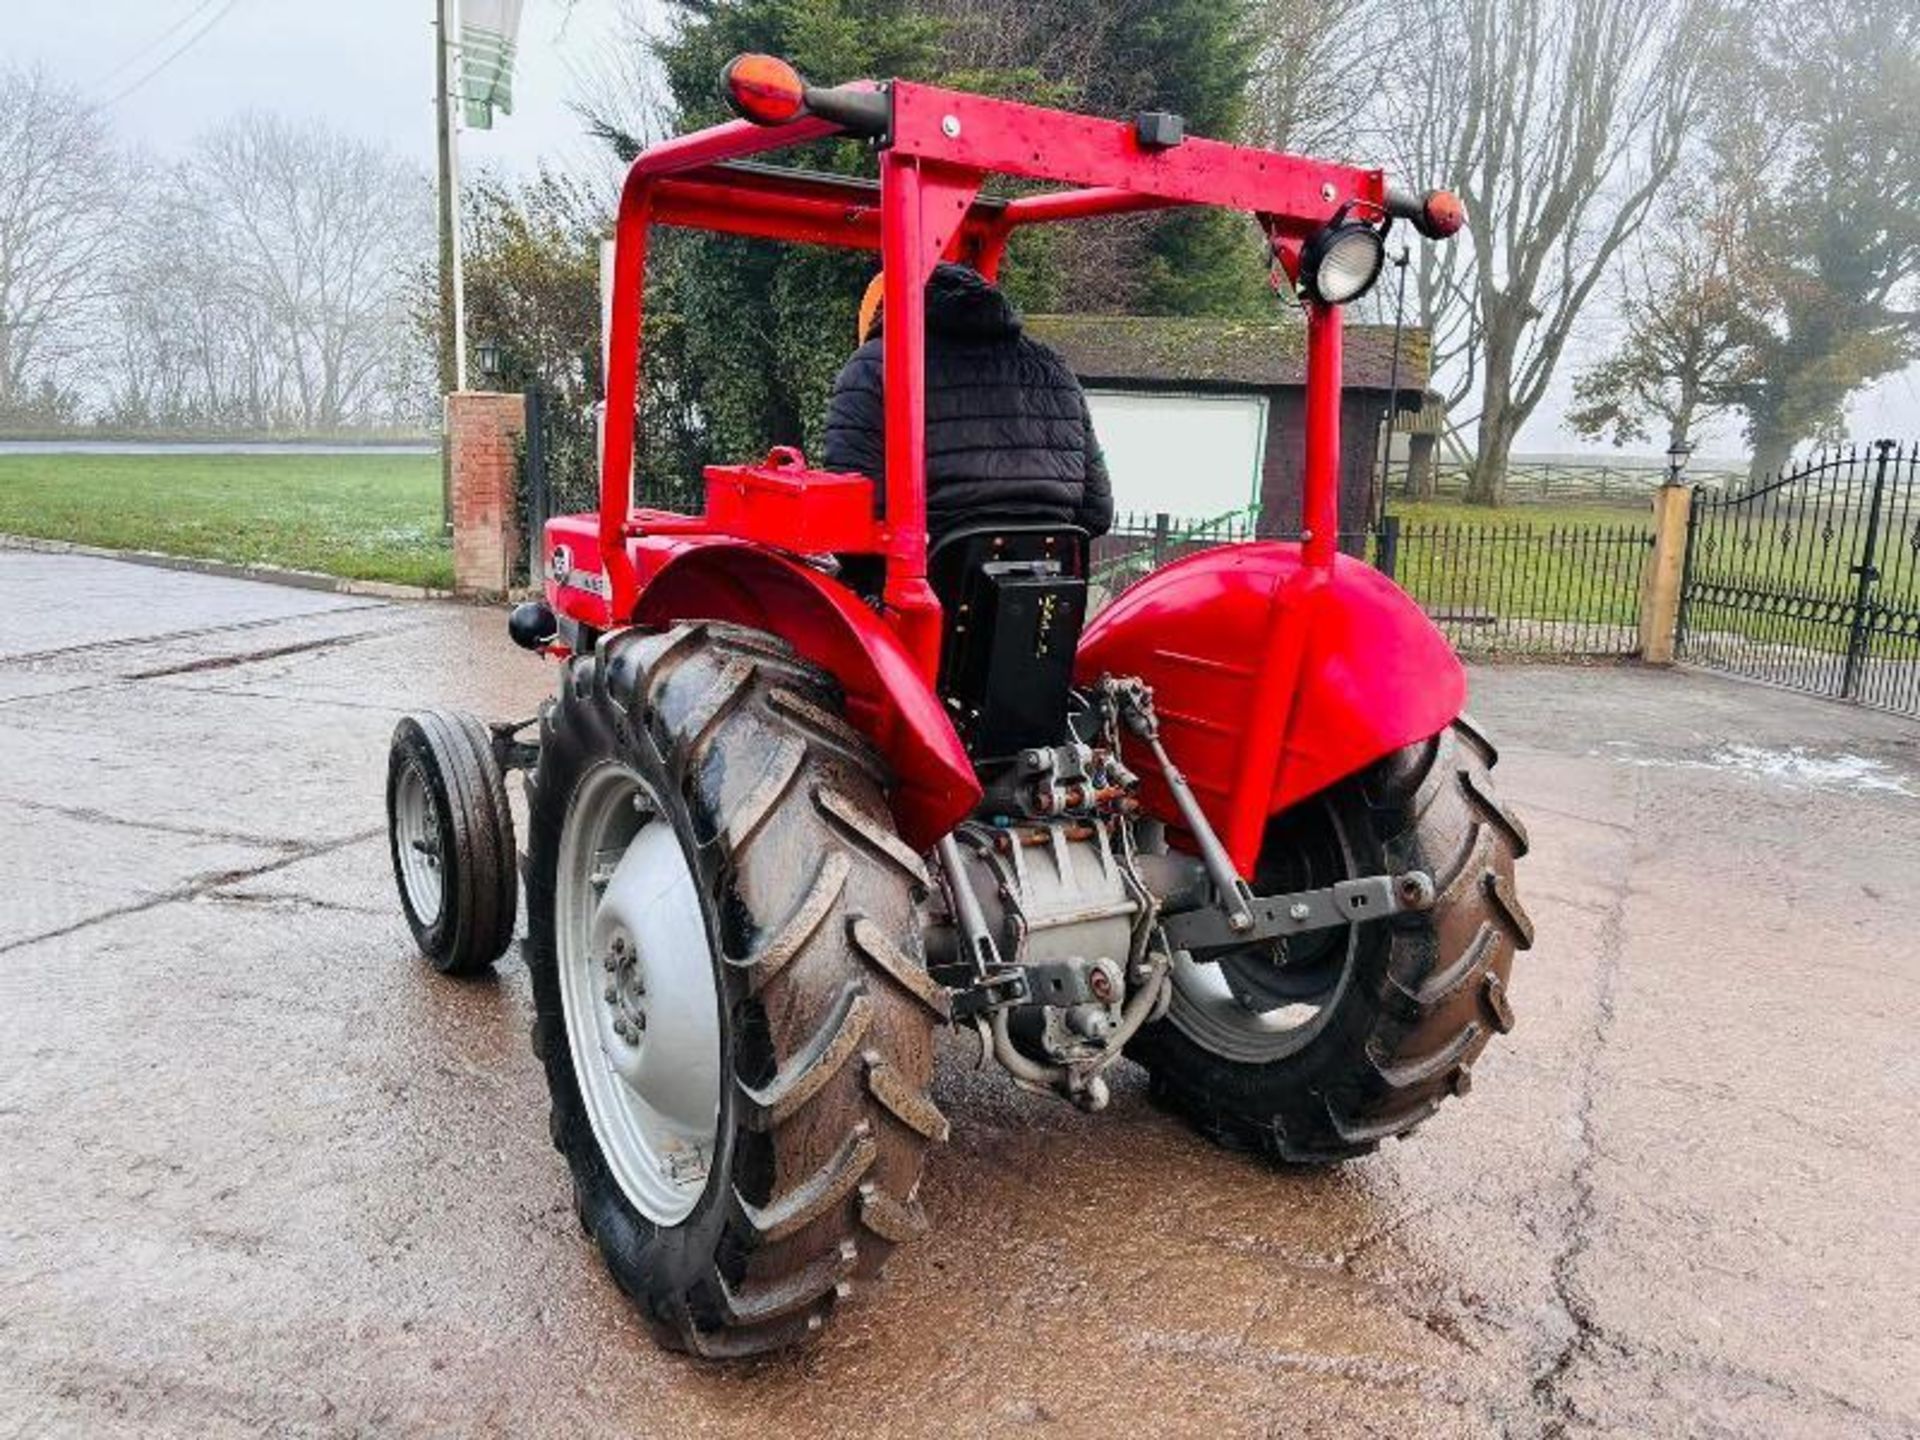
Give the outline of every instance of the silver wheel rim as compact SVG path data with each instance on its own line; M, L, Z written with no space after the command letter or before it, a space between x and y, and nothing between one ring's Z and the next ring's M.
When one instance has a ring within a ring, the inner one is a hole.
M1287 1004L1263 1013L1242 1002L1232 991L1217 964L1196 964L1183 954L1175 958L1173 970L1173 995L1168 1014L1175 1026L1206 1049L1225 1058L1246 1063L1268 1063L1296 1052L1316 1034L1346 988L1347 975L1343 973L1335 993L1323 1002Z
M394 801L394 825L401 880L409 906L422 925L431 926L440 915L444 894L444 862L438 806L426 777L419 766L411 761L402 766Z
M1256 1064L1271 1063L1301 1050L1322 1028L1342 999L1350 982L1360 938L1358 927L1349 926L1340 936L1338 951L1339 975L1327 991L1311 1000L1285 1004L1263 1011L1243 1000L1233 989L1219 963L1195 963L1183 952L1175 957L1168 1018L1184 1034L1210 1052L1232 1061ZM1331 816L1347 876L1355 873L1353 853L1337 820Z
M656 1225L676 1225L693 1211L705 1190L717 1136L721 1089L719 997L698 885L678 836L651 788L627 766L606 763L582 779L563 828L557 878L555 932L562 1007L574 1071L600 1152L629 1203Z

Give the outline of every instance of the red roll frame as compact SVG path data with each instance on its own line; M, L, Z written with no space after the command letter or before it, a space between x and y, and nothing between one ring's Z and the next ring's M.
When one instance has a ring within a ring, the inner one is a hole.
M756 164L754 158L850 133L819 112L776 126L734 121L654 145L631 166L618 208L599 512L548 523L548 593L556 611L595 629L696 617L738 619L776 632L841 678L854 720L896 770L895 816L910 844L928 846L965 815L981 794L971 763L934 695L941 651L942 610L927 580L924 286L940 260L960 259L994 277L1012 231L1022 226L1197 204L1254 215L1289 279L1297 282L1302 241L1349 212L1390 213L1383 172L1202 139L1150 144L1135 125L899 81L809 92L809 104L861 123L885 115L879 153L879 182ZM1229 547L1155 578L1096 622L1081 650L1082 667L1119 664L1154 681L1171 716L1170 749L1201 781L1202 801L1243 873L1250 873L1267 814L1445 726L1463 703L1464 675L1439 635L1404 594L1337 555L1342 320L1339 308L1309 299L1301 544ZM879 512L855 535L845 477L819 476L790 454L767 484L743 483L740 470L716 472L732 488L714 514L684 517L632 506L648 236L654 224L878 252L884 276L885 487ZM886 572L878 612L771 541L814 484L835 514L836 551L881 555ZM981 194L993 174L1066 186L1003 200ZM1216 756L1204 753L1210 734L1233 740Z

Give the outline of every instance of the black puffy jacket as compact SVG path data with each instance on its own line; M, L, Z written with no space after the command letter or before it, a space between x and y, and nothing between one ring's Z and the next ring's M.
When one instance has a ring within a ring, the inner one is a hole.
M1078 379L1054 351L1024 335L1019 314L998 290L968 267L943 263L927 284L926 406L929 532L935 537L960 524L999 521L1036 521L1075 524L1098 536L1111 526L1113 506L1108 474ZM857 349L833 383L825 435L823 466L885 479L882 342L876 337Z

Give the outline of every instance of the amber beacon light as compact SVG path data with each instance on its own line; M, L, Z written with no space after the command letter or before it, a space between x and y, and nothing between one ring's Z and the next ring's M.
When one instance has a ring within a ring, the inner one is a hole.
M760 125L781 125L807 114L806 83L791 64L774 56L748 52L736 57L723 69L722 82L727 102L738 115Z

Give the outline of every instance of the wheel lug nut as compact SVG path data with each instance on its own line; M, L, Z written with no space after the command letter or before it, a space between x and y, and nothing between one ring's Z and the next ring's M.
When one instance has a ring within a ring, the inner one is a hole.
M603 996L606 1003L613 1004L616 999L616 988L610 985L605 990Z

